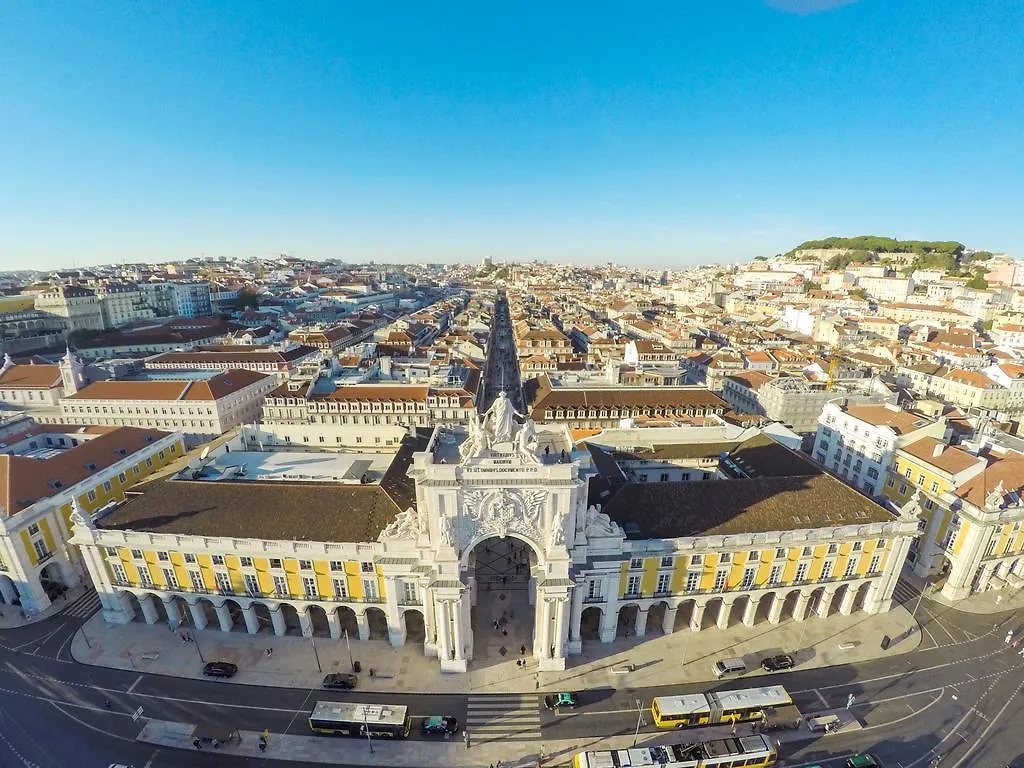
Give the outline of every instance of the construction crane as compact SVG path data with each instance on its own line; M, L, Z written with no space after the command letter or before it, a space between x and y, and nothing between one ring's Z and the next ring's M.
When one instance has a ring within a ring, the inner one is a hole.
M826 387L826 391L833 391L840 364L840 358L838 354L833 351L829 356L828 360L829 364L828 369L828 381Z

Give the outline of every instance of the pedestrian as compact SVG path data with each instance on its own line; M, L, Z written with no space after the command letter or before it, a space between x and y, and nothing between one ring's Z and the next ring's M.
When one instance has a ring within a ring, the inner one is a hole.
M268 647L266 650L266 655L268 658L273 656L273 648Z
M201 743L199 738L194 738L192 743L195 749L200 750L201 748Z
M734 721L731 728L731 735L735 736L737 731L737 726L735 721Z
M503 628L502 631L502 635L507 637L508 633L507 629Z
M261 753L265 752L266 750L267 745L265 741L261 740L259 743L259 749Z
M499 627L498 621L496 618L493 622L493 626L496 631L500 628Z
M520 649L520 651L521 655L525 656L527 650L525 645L522 645Z
M508 612L508 619L511 620L514 618L514 613L512 609L510 608Z

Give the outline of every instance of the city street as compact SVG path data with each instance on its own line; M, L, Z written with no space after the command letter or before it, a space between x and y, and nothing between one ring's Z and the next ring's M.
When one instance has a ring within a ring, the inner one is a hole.
M141 706L143 717L301 735L309 734L305 717L316 700L390 701L409 705L411 715L450 714L464 722L469 709L488 699L486 695L455 695L344 693L238 685L225 681L186 679L78 665L68 657L69 640L82 624L82 618L58 615L27 627L2 631L0 686L5 695L0 710L0 764L33 766L104 765L118 761L156 768L160 766L234 765L242 759L155 748L133 742L141 726L130 717ZM956 612L924 599L919 613L926 636L945 633L958 639L922 647L913 653L854 665L793 671L756 681L784 683L804 712L842 707L853 694L853 710L866 729L801 745L786 744L783 755L785 765L798 766L813 762L836 766L852 751L871 750L893 765L928 766L936 755L943 755L942 765L1006 765L1024 752L1024 737L1012 727L1021 714L1024 661L1004 641L1007 628L1018 629L1018 620L1010 614L996 617ZM646 712L653 695L744 686L735 681L617 690L610 688L582 692L577 710L555 713L544 711L541 696L532 697L540 726L536 739L548 744L590 741L596 736L629 735L636 729L638 699L644 711L640 735L656 733Z

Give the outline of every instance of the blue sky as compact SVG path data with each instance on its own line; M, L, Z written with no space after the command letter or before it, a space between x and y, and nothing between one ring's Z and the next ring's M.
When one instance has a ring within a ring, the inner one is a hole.
M115 2L8 3L0 20L0 268L288 252L300 256L382 261L533 258L671 265L751 257L787 250L803 239L837 234L949 239L1024 256L1024 4L1017 0L718 0L714 2L602 3Z

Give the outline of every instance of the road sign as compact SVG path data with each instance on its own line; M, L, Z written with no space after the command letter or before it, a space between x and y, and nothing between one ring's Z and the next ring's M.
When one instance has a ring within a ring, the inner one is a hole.
M132 715L132 721L137 722L143 713L143 707L139 706Z

